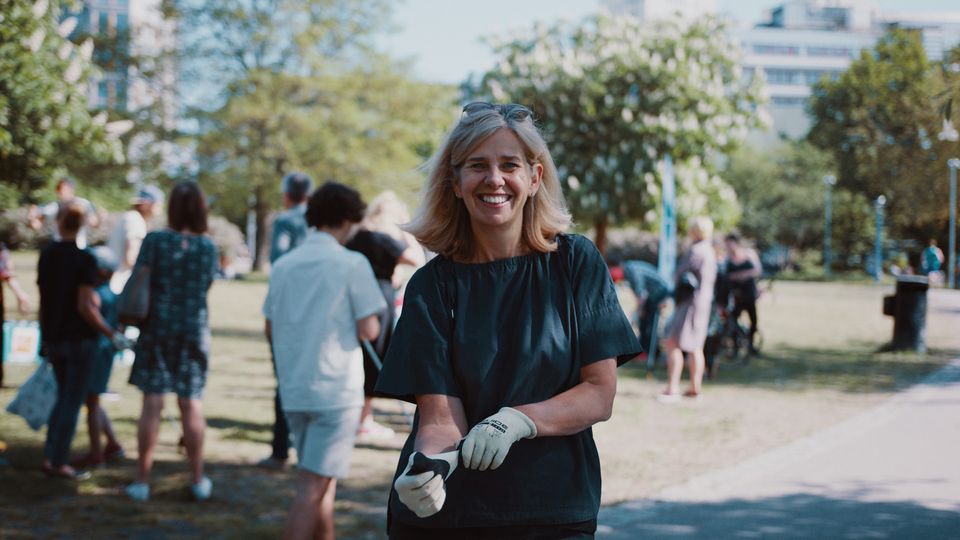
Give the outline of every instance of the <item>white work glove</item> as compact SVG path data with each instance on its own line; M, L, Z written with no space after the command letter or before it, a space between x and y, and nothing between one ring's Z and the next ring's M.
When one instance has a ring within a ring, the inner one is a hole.
M415 452L410 455L407 466L394 483L399 500L420 518L425 518L435 514L440 511L445 501L446 496L445 481L456 468L459 457L459 451L456 450L434 455L426 455L420 452Z
M503 462L512 444L521 439L526 438L531 439L537 436L537 429L535 423L527 416L518 410L508 407L503 407L495 414L486 418L473 427L464 440L461 447L461 456L465 467L469 469L477 469L483 471L497 469Z
M115 349L119 351L129 349L133 347L134 343L131 339L127 338L123 333L119 332L115 332L111 337L111 342Z

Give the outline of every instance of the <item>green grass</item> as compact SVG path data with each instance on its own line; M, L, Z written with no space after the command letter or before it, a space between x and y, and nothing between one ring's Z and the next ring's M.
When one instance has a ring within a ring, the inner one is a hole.
M662 367L649 374L639 365L622 368L614 418L596 429L604 470L604 502L650 496L659 488L739 460L820 429L875 404L895 390L917 381L960 351L960 295L938 290L931 297L928 338L933 354L877 353L891 335L891 322L880 314L881 299L891 288L849 284L778 282L760 301L761 326L766 338L763 356L745 365L722 364L718 379L707 384L705 402L664 408L651 398L663 387ZM263 275L248 280L215 283L210 295L213 350L204 406L209 425L205 453L214 483L214 500L200 505L188 500L186 460L175 451L179 430L166 421L162 425L151 502L145 505L130 504L119 492L133 477L136 421L140 411L140 392L126 383L130 368L116 365L110 387L119 397L104 404L129 454L127 459L95 474L93 480L77 485L45 479L39 469L44 434L30 431L19 417L0 413L0 436L9 446L3 456L12 466L0 468L0 538L60 537L65 538L277 538L293 493L294 473L262 471L250 465L268 454L274 383L259 310L267 288ZM387 492L402 436L386 445L359 445L353 456L351 477L337 488L337 528L340 538L383 538ZM34 253L17 253L13 259L36 308ZM405 425L399 404L384 400L377 404L378 419L404 431ZM7 366L7 384L19 384L31 374L32 366ZM76 453L86 451L87 437L82 418L73 446ZM5 406L15 395L15 388L0 389L0 404ZM168 397L166 415L177 418L175 400Z

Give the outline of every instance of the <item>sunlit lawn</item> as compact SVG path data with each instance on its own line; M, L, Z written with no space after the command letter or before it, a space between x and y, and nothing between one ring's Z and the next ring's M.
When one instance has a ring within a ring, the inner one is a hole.
M649 375L641 365L622 368L614 419L595 428L604 468L604 501L608 503L653 495L660 489L700 473L734 463L834 423L881 401L896 389L912 383L937 368L960 349L960 295L938 290L931 295L928 340L934 352L926 356L875 352L890 336L892 324L880 314L881 298L890 288L868 286L779 282L762 299L760 307L765 342L764 355L746 365L722 364L718 379L708 384L703 402L663 406L652 399L662 386L662 366ZM128 451L128 459L94 475L94 480L77 485L46 479L39 470L43 433L32 432L19 417L0 413L0 436L10 447L3 455L12 465L0 468L0 537L277 538L293 491L293 473L264 471L251 465L269 452L273 381L259 310L267 286L261 278L248 281L216 282L211 293L213 354L204 405L209 424L206 452L214 485L214 499L202 505L189 501L185 459L175 452L179 430L169 421L163 424L151 502L133 505L118 494L132 477L140 394L125 382L130 369L117 365L110 387L118 396L105 404ZM338 488L338 534L344 538L383 538L387 489L403 436L392 441L359 447L353 458L353 476ZM378 402L378 420L404 430L405 418L397 402ZM14 260L34 300L34 253L17 253ZM32 372L32 366L7 366L7 384L20 384ZM87 436L82 421L73 447L76 453L85 451ZM15 394L13 387L0 390L0 401L4 406ZM166 412L173 421L178 416L173 398L169 398Z

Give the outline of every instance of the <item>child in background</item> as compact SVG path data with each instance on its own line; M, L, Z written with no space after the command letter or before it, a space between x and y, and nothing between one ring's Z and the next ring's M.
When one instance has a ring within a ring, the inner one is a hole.
M102 467L106 462L123 457L124 452L116 437L109 418L99 402L100 394L106 393L115 356L118 350L109 338L101 335L99 337L88 384L88 394L86 398L88 432L90 439L89 453L71 463L76 468ZM119 265L119 261L110 249L103 245L89 249L96 259L100 282L96 289L100 304L100 313L106 323L113 328L118 328L117 296L110 288L111 278ZM101 446L101 434L106 436L106 447Z

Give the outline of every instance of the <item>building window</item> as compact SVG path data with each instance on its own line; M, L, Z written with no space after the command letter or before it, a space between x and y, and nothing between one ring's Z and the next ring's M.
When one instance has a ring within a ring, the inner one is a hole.
M849 48L839 47L807 47L807 55L811 56L826 57L851 57L853 54L853 50Z
M127 83L123 80L118 80L115 84L115 98L114 109L121 111L127 111Z
M822 77L826 73L822 71L813 70L804 72L805 80L806 84L812 85L818 82Z
M753 53L760 55L783 55L794 56L799 55L799 47L790 45L758 44L753 44Z
M98 91L98 95L97 99L96 108L105 108L108 106L109 98L109 91L108 82L104 80L100 80L97 85Z
M805 104L808 98L804 97L788 96L771 96L771 104L775 106L801 106Z
M97 33L101 35L107 34L109 30L109 13L105 11L99 11L98 16L98 20Z
M802 85L804 82L801 71L797 70L775 69L766 69L767 82L771 84L784 85Z

